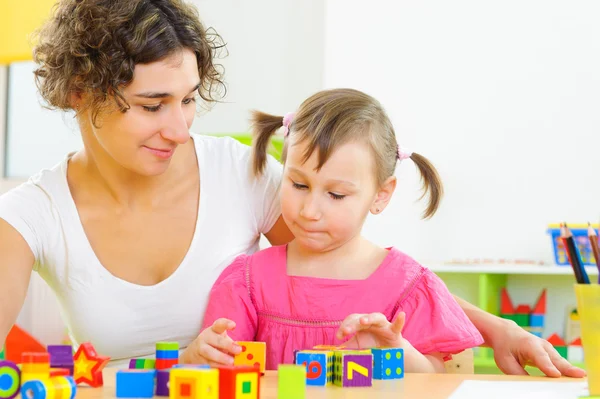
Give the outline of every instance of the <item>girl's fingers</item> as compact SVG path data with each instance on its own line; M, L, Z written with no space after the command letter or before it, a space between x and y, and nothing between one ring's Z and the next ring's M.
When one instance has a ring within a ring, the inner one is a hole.
M199 355L206 359L206 362L210 364L212 362L223 365L232 365L234 361L233 357L217 349L206 343L202 343L199 348Z
M211 327L212 330L217 334L221 334L227 331L232 330L236 327L235 323L231 320L223 318L220 318L215 321Z
M396 334L401 334L403 327L405 323L405 314L404 312L400 312L396 317L392 323L391 328L392 332Z

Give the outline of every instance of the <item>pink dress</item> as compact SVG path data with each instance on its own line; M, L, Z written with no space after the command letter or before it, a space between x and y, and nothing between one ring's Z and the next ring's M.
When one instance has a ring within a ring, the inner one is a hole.
M236 341L266 341L267 349L266 369L276 369L280 363L293 363L294 350L311 348L317 345L338 345L343 343L334 337L342 321L350 314L380 312L391 322L400 311L406 312L406 321L402 335L418 350L424 354L439 352L445 354L453 354L484 343L481 335L468 319L439 277L393 247L379 267L365 280L343 280L293 276L288 276L286 269L286 246L276 246L258 252L252 255L240 255L223 272L212 289L202 329L211 325L217 319L222 317L236 321L237 327L228 334Z

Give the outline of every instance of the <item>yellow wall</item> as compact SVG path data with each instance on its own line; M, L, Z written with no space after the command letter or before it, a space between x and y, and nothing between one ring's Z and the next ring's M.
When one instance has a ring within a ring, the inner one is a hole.
M0 0L0 64L4 64L15 61L30 60L32 49L30 36L33 31L38 28L41 24L49 15L50 9L56 0Z

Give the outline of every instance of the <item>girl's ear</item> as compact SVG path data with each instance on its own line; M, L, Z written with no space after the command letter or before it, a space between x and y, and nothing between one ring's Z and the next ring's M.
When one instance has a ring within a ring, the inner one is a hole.
M396 176L391 176L380 186L376 194L375 200L370 208L370 212L373 214L378 214L382 212L386 207L391 199L396 187L397 181Z

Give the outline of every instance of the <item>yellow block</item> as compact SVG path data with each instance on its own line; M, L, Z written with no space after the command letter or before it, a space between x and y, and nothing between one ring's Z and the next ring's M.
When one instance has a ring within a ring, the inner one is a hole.
M171 369L169 380L170 392L170 399L219 399L219 369Z
M32 51L31 34L49 17L51 8L56 0L0 0L0 64L6 64L10 62L32 60Z
M251 373L240 373L236 375L236 392L235 399L258 399L258 375L255 371Z
M266 361L266 342L243 341L239 341L236 343L242 347L242 352L234 357L234 365L255 366L259 366L261 373L264 373L265 369Z

